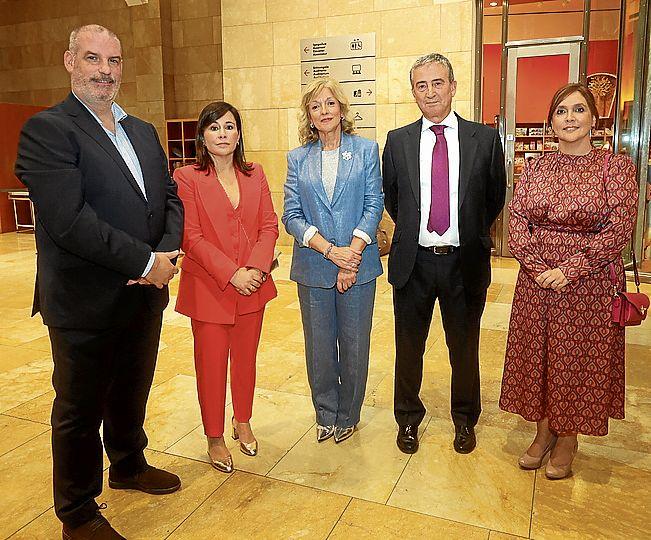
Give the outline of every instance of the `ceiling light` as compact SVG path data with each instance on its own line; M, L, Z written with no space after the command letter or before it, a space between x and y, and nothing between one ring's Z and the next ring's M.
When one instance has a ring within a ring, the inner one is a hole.
M493 1L488 4L492 7L494 7L498 6L498 2L494 1Z

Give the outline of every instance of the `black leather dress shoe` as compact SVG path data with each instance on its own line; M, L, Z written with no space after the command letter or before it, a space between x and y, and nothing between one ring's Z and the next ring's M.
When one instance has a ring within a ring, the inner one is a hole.
M453 445L456 452L463 454L467 454L473 451L476 446L476 438L474 430L474 427L464 425L462 426L455 426L455 437Z
M408 424L403 426L399 426L397 438L396 440L398 448L404 453L413 454L417 452L419 446L418 437L418 424Z

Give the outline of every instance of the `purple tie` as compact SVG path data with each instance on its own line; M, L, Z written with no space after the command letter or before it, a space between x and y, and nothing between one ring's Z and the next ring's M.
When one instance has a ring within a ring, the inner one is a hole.
M448 150L446 140L444 136L445 125L434 125L429 128L436 134L436 143L433 148L431 170L431 202L429 218L427 226L427 230L442 235L448 230L450 225L449 180Z

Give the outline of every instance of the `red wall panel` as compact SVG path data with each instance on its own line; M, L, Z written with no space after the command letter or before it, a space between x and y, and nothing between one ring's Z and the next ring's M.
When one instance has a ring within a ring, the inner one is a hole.
M46 107L15 104L0 103L0 189L24 187L13 173L16 156L20 131L25 121L34 114ZM0 232L15 231L13 208L5 192L0 192Z
M563 84L558 72L559 64L557 60L551 59L547 62L536 62L536 69L528 69L524 64L520 64L518 76L518 92L521 97L523 92L527 100L518 99L518 104L516 116L518 122L537 122L542 120L527 120L523 118L545 118L550 98L549 92L550 80L555 86L554 91ZM484 123L493 124L494 116L499 113L501 55L501 44L496 44L484 44L483 71L482 117ZM602 72L617 74L618 40L590 41L588 53L588 74ZM567 65L565 65L563 73L567 73ZM524 76L521 84L519 80Z

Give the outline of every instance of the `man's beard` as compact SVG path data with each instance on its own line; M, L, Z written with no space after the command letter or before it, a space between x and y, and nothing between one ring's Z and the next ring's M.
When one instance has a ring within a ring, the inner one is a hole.
M79 97L95 101L113 101L117 95L120 87L120 82L113 77L93 77L89 79L81 78L73 78L72 83L73 88L76 94L83 94ZM99 87L94 83L111 83L113 86L105 87Z

